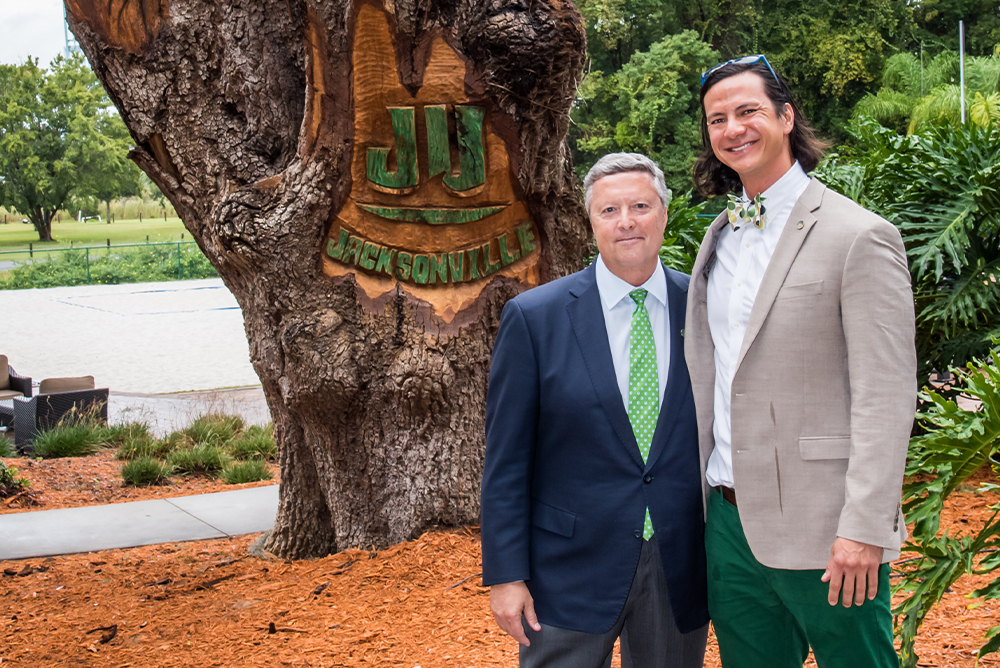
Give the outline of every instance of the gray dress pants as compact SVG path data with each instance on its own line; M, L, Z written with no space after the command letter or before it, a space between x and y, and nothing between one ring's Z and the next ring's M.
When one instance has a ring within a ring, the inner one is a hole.
M615 641L621 636L622 668L699 668L703 665L708 626L686 634L678 632L669 601L666 582L656 541L643 541L637 569L626 602L618 619L610 630L602 634L592 634L564 629L543 624L541 630L536 632L521 619L531 646L520 646L520 668L610 668Z

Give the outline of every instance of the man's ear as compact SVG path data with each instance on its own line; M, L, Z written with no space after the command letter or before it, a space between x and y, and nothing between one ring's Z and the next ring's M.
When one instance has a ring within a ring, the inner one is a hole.
M794 127L795 119L794 111L790 103L785 103L784 108L784 112L782 116L785 126L783 130L785 135L790 134Z

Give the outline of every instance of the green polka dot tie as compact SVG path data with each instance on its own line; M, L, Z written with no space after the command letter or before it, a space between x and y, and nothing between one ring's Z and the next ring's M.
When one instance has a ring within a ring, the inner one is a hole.
M639 288L628 293L636 304L631 323L628 415L644 464L648 457L659 413L659 389L655 343L648 313L644 303L647 293L645 289ZM649 511L647 507L642 536L648 541L654 532Z

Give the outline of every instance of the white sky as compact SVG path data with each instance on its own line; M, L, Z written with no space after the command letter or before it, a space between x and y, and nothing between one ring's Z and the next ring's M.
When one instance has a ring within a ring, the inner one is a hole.
M62 0L0 0L0 63L8 64L21 63L29 56L37 58L42 66L47 66L50 61L63 50L65 45L64 26L64 6Z

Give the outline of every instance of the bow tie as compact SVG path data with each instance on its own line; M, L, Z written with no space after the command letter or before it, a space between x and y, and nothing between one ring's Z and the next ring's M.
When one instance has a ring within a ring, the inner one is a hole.
M738 229L741 220L752 224L759 229L763 229L767 219L764 203L765 198L760 194L756 195L752 201L744 197L738 197L728 194L729 200L727 210L729 222L734 231Z

